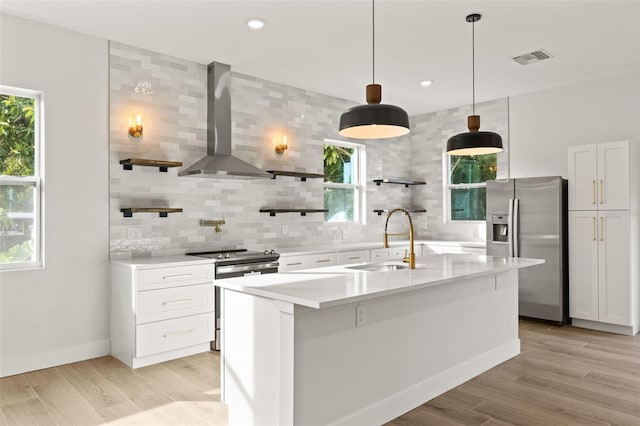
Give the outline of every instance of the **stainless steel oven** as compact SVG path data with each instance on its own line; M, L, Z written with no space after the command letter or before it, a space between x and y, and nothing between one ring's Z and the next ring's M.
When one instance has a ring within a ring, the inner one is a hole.
M262 274L277 273L279 265L278 260L280 255L273 250L255 251L249 251L245 249L231 249L227 250L221 250L202 252L187 253L187 255L209 258L214 260L215 270L215 280ZM210 346L212 350L220 350L220 294L219 287L215 286L215 339Z

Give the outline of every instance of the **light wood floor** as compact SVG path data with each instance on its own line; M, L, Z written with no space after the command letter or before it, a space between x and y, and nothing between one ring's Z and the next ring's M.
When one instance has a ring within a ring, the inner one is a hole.
M538 323L522 321L520 325L522 354L390 422L386 426L429 425L581 425L640 425L640 336L628 337L568 327L560 328ZM0 379L0 425L71 425L116 424L139 425L191 424L224 425L227 420L226 407L219 402L219 356L214 353L205 353L132 371L110 356Z

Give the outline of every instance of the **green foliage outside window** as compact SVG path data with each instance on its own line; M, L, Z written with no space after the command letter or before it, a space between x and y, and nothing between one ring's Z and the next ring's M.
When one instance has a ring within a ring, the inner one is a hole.
M34 176L35 168L35 99L8 95L0 93L0 175L15 177L27 177ZM33 260L34 252L33 248L34 200L34 187L32 183L18 184L0 184L0 263L22 262Z
M19 176L34 176L35 153L34 138L35 128L34 99L0 94L0 175Z
M487 154L489 155L469 156L453 156L449 157L450 167L451 220L483 221L486 217L486 188L482 186L469 187L468 185L481 184L485 182L496 178L497 168L497 154Z
M356 171L352 159L355 149L336 145L324 145L323 150L325 182L340 184L350 184L354 183L354 174ZM324 191L324 205L329 211L325 213L325 221L331 222L354 221L355 188L338 188L325 186Z

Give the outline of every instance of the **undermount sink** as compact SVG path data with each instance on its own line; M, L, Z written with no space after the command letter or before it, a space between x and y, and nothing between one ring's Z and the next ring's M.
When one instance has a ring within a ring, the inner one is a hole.
M388 263L367 263L369 264L364 264L346 267L346 269L350 269L363 271L374 272L385 272L397 270L402 269L408 269L409 266L404 264Z

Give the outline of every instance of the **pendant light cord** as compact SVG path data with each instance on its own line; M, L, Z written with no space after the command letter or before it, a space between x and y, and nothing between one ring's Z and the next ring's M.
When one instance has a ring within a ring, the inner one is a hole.
M375 0L372 0L372 72L372 83L375 83Z
M475 22L476 21L472 22L472 115L475 115Z

